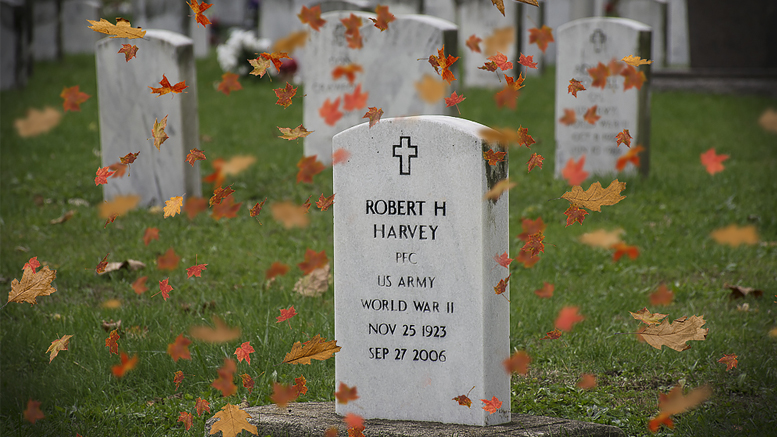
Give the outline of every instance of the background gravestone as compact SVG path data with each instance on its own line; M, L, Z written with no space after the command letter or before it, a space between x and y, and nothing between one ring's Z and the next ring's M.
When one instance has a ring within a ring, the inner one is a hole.
M65 0L62 5L62 41L64 53L71 54L94 53L96 44L103 35L88 28L87 20L99 21L101 17L101 8L100 3L93 1ZM131 24L136 27L135 23Z
M524 72L524 76L537 76L543 73L548 55L545 55L555 43L549 43L544 54L535 43L529 43L530 36L529 29L534 28L541 28L543 24L546 24L547 1L541 0L538 7L527 4L519 4L520 9L521 25L519 30L520 36L520 53L528 57L531 56L534 62L538 63L537 68L531 68L519 66L520 71Z
M457 24L457 9L456 0L438 0L432 1L428 0L424 0L423 4L422 13L428 15L434 16Z
M589 18L574 21L560 27L556 36L557 46L555 132L556 143L555 176L559 177L568 160L572 158L577 162L582 155L586 156L584 170L594 175L615 174L617 159L630 149L623 144L618 147L614 137L624 129L628 129L631 136L631 148L641 145L646 149L639 155L641 160L640 171L646 175L649 167L650 119L650 66L640 66L637 71L643 71L647 79L639 91L635 88L624 91L624 78L620 76L609 76L604 89L591 87L592 80L587 70L596 67L600 61L607 66L612 59L620 60L628 54L645 58L650 56L651 31L649 26L635 21L621 18ZM597 114L602 117L593 125L583 120L583 115L593 105L597 105ZM582 82L586 90L577 92L577 99L568 92L569 80L573 78ZM577 121L571 126L560 123L566 108L574 109ZM624 171L632 173L637 170L629 164Z
M145 30L150 29L162 29L186 35L189 29L188 15L192 12L186 1L180 0L133 0L132 5L133 19L131 23L133 27L141 27ZM210 9L204 14L210 17Z
M495 73L477 69L486 62L488 57L495 55L497 51L507 56L508 60L513 62L514 69L510 71L499 70L500 74L505 73L511 76L517 76L519 69L517 62L519 55L518 38L520 25L518 4L514 2L505 2L505 17L492 4L478 0L462 0L459 6L458 14L459 22L459 46L463 59L458 61L462 66L463 83L465 87L503 88L505 84L504 79L500 82ZM474 52L465 46L467 39L473 34L482 39L479 45L482 53Z
M140 194L142 205L162 205L172 196L201 196L201 187L198 162L193 167L184 161L190 149L199 147L199 134L197 96L197 83L192 40L186 36L163 30L148 30L143 39L131 40L143 55L143 62L126 62L124 55L117 53L125 39L104 38L98 42L96 56L100 118L100 133L103 167L113 164L128 153L140 152L128 175L121 178L110 178L103 187L104 199L109 200L118 195ZM160 96L151 93L149 86L158 87L164 73L172 85L185 80L188 87L183 93ZM161 120L168 115L166 132L169 137L157 151L151 133L155 120Z
M619 17L631 19L641 22L650 26L652 31L651 52L649 59L653 60L651 67L654 71L662 69L666 66L667 20L667 4L665 0L619 0L616 7L616 13Z
M445 44L446 53L457 55L456 26L449 22L433 17L418 15L398 15L386 31L382 32L367 19L375 14L354 12L364 20L360 31L363 38L363 49L352 49L348 47L344 34L345 28L340 20L349 17L352 11L340 11L321 15L327 22L319 32L310 32L309 40L304 49L301 68L305 91L303 115L303 124L307 130L312 130L316 133L304 138L304 156L317 155L319 160L327 166L331 161L331 138L338 132L365 121L363 117L369 107L382 108L384 118L399 116L427 114L454 114L455 108L446 108L443 98L431 104L420 97L416 88L426 79L440 82L440 77L426 60ZM344 111L344 94L353 94L359 85L362 93L368 93L367 106L351 111ZM327 124L320 114L320 110L328 98L331 104L340 98L339 109L344 115L333 125ZM356 74L354 82L350 83L346 78L333 79L332 72L338 65L359 64L364 71ZM458 84L455 80L451 87L446 84L444 97L448 97ZM458 75L455 63L452 72Z
M690 64L689 55L689 42L688 25L687 2L684 0L669 0L668 7L668 23L667 64L671 66L684 67L688 68Z
M497 182L507 177L507 160L490 167L482 155L487 149L504 150L498 146L485 144L478 135L485 125L444 115L384 119L370 129L367 122L334 136L332 148L349 151L350 159L334 166L334 253L335 337L342 348L335 356L336 382L357 387L359 399L335 406L337 414L355 413L367 419L417 420L476 425L491 425L510 422L510 377L501 363L509 357L509 296L495 295L494 288L509 272L495 263L494 256L509 251L508 192L494 202L483 197ZM504 403L493 415L478 407L468 408L451 399L467 393L474 385L470 399L491 399L495 396Z
M62 50L61 30L60 17L62 5L62 0L38 0L32 3L33 15L33 57L36 61L45 60L55 60L61 58Z
M0 43L2 47L0 51L0 89L4 90L25 86L32 69L32 8L22 0L0 0Z

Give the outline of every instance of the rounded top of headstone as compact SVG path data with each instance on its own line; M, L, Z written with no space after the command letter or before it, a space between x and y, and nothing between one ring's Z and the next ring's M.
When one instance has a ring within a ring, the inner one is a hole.
M144 29L146 32L142 40L151 41L163 42L176 47L189 45L193 45L193 40L187 36L176 32L160 29ZM118 40L125 41L125 39L106 37L97 42L97 46L104 44L112 40Z
M649 31L653 29L650 26L641 22L632 19L608 17L590 17L573 20L558 27L557 34L563 33L569 28L580 26L584 26L591 27L607 25L618 25L631 28L637 31Z
M398 117L383 119L370 128L369 121L347 129L337 134L333 138L333 142L357 135L368 135L373 136L392 135L397 128L401 128L432 126L440 127L444 130L453 130L467 133L475 137L482 138L481 132L485 130L490 130L491 128L476 122L462 118L440 115L424 115L420 116Z

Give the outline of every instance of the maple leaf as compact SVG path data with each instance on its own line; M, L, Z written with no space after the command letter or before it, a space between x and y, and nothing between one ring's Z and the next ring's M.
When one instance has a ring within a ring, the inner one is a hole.
M515 237L523 241L528 241L531 235L540 232L544 232L546 225L540 216L535 220L528 219L526 218L522 218L521 227L522 225L522 233Z
M733 354L724 354L724 356L717 361L720 363L722 363L726 364L726 371L728 371L735 367L737 367L738 362L737 359L737 355Z
M104 272L107 265L107 258L109 254L109 253L101 260L103 261L99 262L95 269L96 273L100 274Z
M541 259L537 256L532 256L528 253L523 251L519 251L518 256L514 259L518 263L522 263L524 266L524 268L531 268Z
M429 62L434 68L436 72L441 75L442 79L446 81L449 84L456 79L452 72L449 69L460 57L454 57L449 54L446 59L444 52L444 44L441 49L438 49L438 56L430 55Z
M128 165L134 163L134 162L137 158L140 152L134 153L131 152L126 155L120 158L120 163L123 164Z
M118 346L117 342L120 338L119 334L118 334L116 328L110 332L108 339L107 337L105 341L105 346L109 348L109 355L112 353L118 355Z
M467 39L465 43L466 45L472 52L481 53L481 50L478 43L482 41L482 39L473 34Z
M174 250L171 246L164 254L157 257L157 266L159 270L175 270L179 263L180 257L175 254Z
M599 182L594 182L585 192L578 184L560 197L569 201L572 205L594 211L601 212L601 206L615 205L627 196L620 195L620 192L624 190L626 186L626 182L620 182L616 179L607 186L604 190Z
M343 419L347 425L349 429L355 429L364 430L364 421L362 417L353 413L348 413Z
M334 126L341 117L342 119L343 113L339 110L340 98L339 96L333 103L328 97L319 109L319 115L324 121L327 125Z
M51 342L51 344L46 351L46 353L50 353L50 362L57 356L59 352L63 350L67 350L69 339L74 335L63 335L62 337Z
M224 358L224 365L217 370L218 375L217 379L212 382L211 386L221 391L223 397L231 396L236 393L237 387L233 382L233 373L237 370L235 362L228 358Z
M143 293L148 290L148 289L145 284L148 278L148 276L142 276L136 280L132 283L132 287L135 293L139 295Z
M172 196L169 200L165 201L165 207L163 208L164 214L164 218L171 217L175 216L175 215L180 213L181 207L183 203L183 196Z
M304 257L304 261L298 264L298 266L302 271L304 275L310 274L314 270L322 267L328 263L328 259L324 250L318 253L311 249L307 247Z
M450 97L444 99L446 104L446 107L454 106L455 105L460 115L460 109L458 108L458 104L467 98L462 95L458 95L454 90Z
M239 75L231 72L227 72L222 75L222 81L218 85L217 89L228 96L232 91L242 90L242 85L238 82Z
M188 88L185 83L185 81L179 82L171 86L169 81L163 73L163 78L160 82L161 87L157 88L149 86L152 94L158 94L157 97L170 93L182 93L184 89Z
M326 23L326 20L321 19L321 5L317 5L310 8L303 6L300 12L297 16L303 24L308 24L312 29L316 31L320 31L320 27Z
M216 327L215 329L205 326L194 326L190 327L189 332L190 336L195 339L211 343L220 343L232 341L240 337L241 331L239 327L232 329L229 328L221 319L214 315L212 319Z
M380 119L384 112L383 112L382 108L369 107L367 111L362 118L369 118L369 127L372 127L380 121Z
M566 108L563 109L564 113L564 117L559 118L559 123L560 122L565 125L570 126L576 123L576 114L574 109Z
M309 31L305 30L299 30L297 31L291 32L284 37L274 40L272 48L273 52L283 52L292 53L299 47L304 47L308 40ZM290 58L289 65L296 67L296 61ZM286 62L281 63L286 65Z
M199 396L196 400L195 405L196 410L199 417L206 409L209 413L210 411L210 406L208 401L200 398Z
M86 20L91 24L88 28L100 33L111 35L111 38L125 38L130 39L143 38L146 32L139 28L132 28L129 21L123 18L117 17L115 25L103 18L101 18L99 22L91 20Z
M178 391L179 387L182 382L184 378L184 376L183 372L179 370L175 372L173 381L176 385L176 391Z
M494 257L495 262L499 265L503 267L508 268L513 259L509 258L506 251L502 255L496 254Z
M508 374L517 373L525 376L528 372L528 367L532 360L530 356L524 351L516 351L507 359L502 362Z
M33 274L37 273L36 272L36 269L41 266L40 262L37 259L37 255L36 257L30 258L27 263L25 263L23 267L23 271L27 269L31 269Z
M651 313L646 307L636 313L630 312L633 318L639 320L644 323L648 325L658 324L661 320L668 316L667 314Z
M220 431L223 437L234 437L241 433L245 429L251 434L258 435L258 428L247 420L251 418L250 414L242 410L238 407L229 403L213 416L217 421L213 422L211 429L210 434L215 434Z
M482 408L490 414L494 413L502 406L502 402L494 395L491 400L481 399L481 401L485 404Z
M293 344L291 351L286 354L283 363L292 364L310 364L311 359L320 360L326 360L342 348L336 345L336 340L326 341L318 333L314 338L307 342L303 345L298 341Z
M529 236L521 250L522 251L526 252L531 256L537 256L539 252L544 252L544 243L543 245L544 236L542 231L538 231L538 232Z
M296 205L290 202L280 202L270 205L270 206L273 219L283 224L286 229L289 229L296 226L302 228L309 226L309 219L306 214L307 208L301 205Z
M183 422L186 430L188 431L192 425L193 421L193 417L190 413L186 412L179 412L179 416L177 422ZM196 3L196 0L192 0L195 1Z
M377 19L369 18L373 22L375 27L381 30L381 32L388 29L388 24L395 20L395 16L389 12L389 7L385 6L377 5L375 11Z
M258 216L262 209L267 199L266 197L262 202L259 202L254 205L255 206L251 208L249 212L250 217L254 217Z
M314 176L324 170L325 166L321 162L317 160L317 155L312 155L314 156L302 157L297 164L299 170L297 174L296 182L313 183L313 176Z
M574 79L570 79L570 83L568 86L568 93L571 93L576 99L577 95L577 92L580 91L586 90L585 86L579 81Z
M177 337L173 343L168 344L167 348L167 352L176 363L180 358L191 360L190 352L188 348L189 344L191 344L191 340L184 337L182 333L177 336Z
M139 48L135 45L127 44L122 44L122 48L116 53L122 54L121 53L125 54L125 60L127 63L131 59L136 57L136 54Z
M252 377L249 375L245 373L241 375L240 375L242 379L244 388L247 388L250 394L255 386L255 383Z
M230 187L233 185L230 185L225 188L223 188L220 186L214 190L214 194L209 201L209 206L217 205L221 203L223 199L231 195L235 191Z
M645 150L641 145L637 145L634 149L630 149L627 153L618 158L616 162L616 170L621 171L625 168L628 163L632 163L636 167L640 167L640 157L637 155L641 152Z
M508 277L501 279L498 284L494 288L495 294L499 295L503 295L507 290L507 282L509 281L511 274Z
M306 386L306 378L303 376L299 376L301 377L295 378L295 385L293 386L299 395L303 395L307 393L308 389Z
M578 314L578 307L574 306L566 306L561 309L557 318L555 322L555 328L568 332L572 330L573 325L586 319L584 316Z
M250 366L250 353L255 352L254 348L250 345L250 340L249 342L245 342L240 345L236 350L234 354L237 356L238 362L241 362L244 358Z
M19 118L14 120L14 125L19 136L23 138L32 137L48 132L60 123L62 116L61 112L47 105L42 111L30 107L25 118Z
M538 167L542 170L542 165L544 158L536 153L533 153L528 162L527 163L528 171L526 172L529 172L536 167Z
M497 67L503 71L506 70L512 70L513 66L512 62L509 62L507 57L503 54L497 51L497 54L492 56L487 59L495 63Z
M286 58L291 59L288 53L282 52L277 52L269 53L263 52L265 53L261 53L259 57L267 60L271 62L279 73L282 66L282 61L280 60Z
M633 260L639 256L639 249L635 246L629 246L622 242L618 242L611 248L615 250L613 254L613 262L617 262L623 255L628 255L629 258Z
M211 217L216 220L220 220L220 218L236 218L237 212L243 204L242 202L235 204L233 195L229 195L220 203L214 206Z
M249 74L256 76L263 77L266 72L267 68L269 68L272 64L271 60L264 58L260 56L255 59L246 59L253 68L253 69ZM270 77L271 81L273 79Z
M196 148L192 149L190 149L190 151L187 156L185 160L187 162L193 167L194 163L197 161L201 160L205 160L207 159L203 151Z
M367 101L369 94L368 92L364 93L361 92L361 83L354 90L352 94L347 93L343 95L343 111L352 111L363 108L367 106Z
M33 424L38 420L45 418L45 416L40 409L41 402L29 399L26 408L23 413L25 419Z
M113 375L118 378L123 377L126 372L135 368L136 364L137 366L138 358L136 354L130 359L126 353L122 351L120 357L121 363L116 365L112 366L111 370Z
M540 289L534 290L534 292L538 297L543 298L549 298L553 296L554 288L555 288L554 284L549 283L547 282L543 282L543 287Z
M734 224L732 224L724 228L717 229L711 232L710 235L718 244L725 244L733 247L737 247L742 244L753 245L759 243L759 238L755 226L751 225L740 227Z
M597 115L596 116L597 106L599 105L595 105L593 106L587 110L583 117L584 120L590 124L593 125L602 117Z
M485 199L496 201L500 198L503 193L516 186L517 184L509 180L509 178L507 178L497 182L483 197Z
M147 247L151 240L159 240L159 229L154 227L155 228L146 228L142 239L144 243Z
M101 203L98 207L100 217L106 219L115 214L119 216L123 215L127 212L135 208L140 201L140 195L131 195L129 196L115 196L112 201ZM69 216L64 221L70 218Z
M157 149L161 151L161 145L170 137L166 134L165 129L167 126L167 120L168 114L160 121L156 118L152 130L152 136L154 139L154 144Z
M579 208L574 205L570 205L568 209L563 213L567 216L566 227L567 227L577 222L582 225L586 215L589 213L583 209Z
M315 131L307 131L301 124L294 129L290 128L285 128L277 127L283 135L278 137L287 140L292 140L302 138L308 136Z
M705 386L692 390L684 397L682 385L677 384L667 395L659 394L659 405L660 413L649 421L648 427L651 432L656 432L663 423L670 428L674 427L671 416L688 411L703 402L712 395L712 391L709 387Z
M588 390L594 388L597 384L595 375L586 373L582 373L576 386L584 390Z
M639 67L637 66L643 65L652 64L652 60L641 59L640 57L631 55L629 55L625 57L620 60L624 62L626 62L625 63L634 67Z
M703 316L693 316L689 317L682 317L670 323L667 319L663 320L660 325L652 325L647 327L644 331L640 332L643 339L649 344L655 348L660 350L663 345L678 351L683 351L692 347L686 343L692 340L702 341L706 339L708 329L701 328L706 322L703 318Z
M504 161L507 152L498 152L500 151L495 152L491 149L487 149L483 154L484 158L488 163L490 165L495 165L499 162Z
M198 214L203 211L207 210L207 202L204 198L200 197L188 197L185 204L183 208L187 215L190 220L191 220Z
M297 88L292 87L287 81L284 88L273 89L275 93L278 98L276 104L284 107L284 109L292 104L291 98L296 94Z
M628 129L624 129L623 131L617 134L615 138L617 143L616 146L617 148L621 143L625 143L629 148L630 146L632 137L631 137Z
M517 131L517 141L519 145L525 146L529 149L532 144L536 143L532 136L528 134L528 128L522 128L522 124Z
M715 173L723 171L724 169L722 162L728 159L730 155L720 154L722 155L717 155L714 148L711 148L704 153L700 155L701 163L705 166L706 170L710 175L714 175Z
M363 72L364 71L361 65L355 63L351 63L346 65L339 65L335 67L332 71L332 79L335 80L339 79L341 77L345 76L349 83L353 84L357 72Z
M644 72L640 71L638 72L634 67L629 65L619 73L622 76L624 76L624 91L625 91L635 86L639 91L646 79Z
M541 340L550 339L548 340L553 340L557 339L561 337L562 333L559 329L555 329L546 333L546 336L541 339Z
M607 81L607 77L610 76L610 69L605 65L601 62L598 62L597 66L586 70L593 81L591 85L593 87L598 87L604 89L606 85Z
M275 277L285 275L289 271L290 267L275 260L271 265L269 269L265 273L265 279L269 281Z
M193 3L187 3L195 14L195 16L197 23L203 25L203 27L207 27L207 24L211 24L208 18L203 15L203 12L214 5L211 4L207 4L203 1L202 3L198 4L197 0L192 0Z
M332 206L334 202L334 198L335 194L331 195L333 196L325 197L322 192L319 199L316 203L316 205L322 210L320 211L325 211L330 207Z
M107 178L116 172L110 170L109 167L103 167L96 170L95 185L107 184Z
M285 407L288 403L296 400L298 396L298 392L293 386L289 386L275 382L273 384L273 393L270 397L271 401L276 404L280 408Z
M108 169L112 170L113 172L112 176L109 177L113 178L120 178L124 176L128 167L130 166L122 164L119 161L108 166Z
M200 264L188 268L186 269L187 273L187 278L191 278L193 276L197 277L201 277L201 272L206 269L207 264Z
M533 61L533 55L528 57L526 56L522 53L520 53L520 55L518 63L525 66L526 67L536 69L537 67L537 63Z
M357 390L356 386L352 387L348 387L345 383L341 382L340 383L338 390L335 394L338 403L342 404L346 404L350 401L358 399Z
M160 292L162 294L165 301L169 298L169 292L173 290L173 287L168 284L169 277L164 280L159 282Z
M424 74L420 81L415 82L415 87L418 94L421 99L430 104L434 104L444 97L447 86L445 81L436 79L431 74L424 73Z
M538 47L544 54L550 42L555 42L552 33L552 29L546 25L542 25L541 29L533 28L529 29L529 44L536 43Z
M661 284L654 293L649 296L651 305L668 305L672 302L674 295L672 291L668 289L664 284Z

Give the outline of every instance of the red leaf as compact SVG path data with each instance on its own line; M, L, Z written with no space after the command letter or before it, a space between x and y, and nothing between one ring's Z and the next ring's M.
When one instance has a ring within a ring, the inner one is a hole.
M275 261L265 273L265 280L269 280L275 277L285 275L289 271L290 267L277 261Z
M64 88L60 95L60 97L64 99L63 106L65 112L70 111L80 111L80 104L86 102L91 96L79 90L79 85L77 85L69 88Z
M144 245L148 246L148 245L151 241L152 240L159 240L159 229L154 227L152 228L147 228L145 229L143 239Z
M250 209L249 213L250 217L256 217L261 211L267 199L266 197L262 202L256 204L254 207Z
M117 341L121 338L115 329L110 333L109 338L106 338L105 342L105 346L109 348L109 354L113 353L119 355Z
M223 188L220 186L214 190L214 194L209 201L209 206L217 205L222 202L222 200L231 195L234 191L230 186Z
M335 150L332 155L332 161L333 165L336 165L347 161L350 157L350 152L342 148L338 148L340 149Z
M594 87L598 87L604 89L607 82L607 78L610 74L609 68L601 62L599 62L596 67L591 68L587 70L588 74L593 80L590 86Z
M303 24L308 24L312 29L316 31L320 31L320 27L326 23L326 20L321 19L321 8L319 4L310 8L303 5L300 12L297 16Z
M220 218L236 218L237 212L240 208L242 206L242 202L235 204L233 195L229 195L220 203L214 207L212 212L211 217L216 220L220 220Z
M536 143L532 136L528 134L528 128L523 128L522 124L517 131L517 144L525 146L529 149L531 145Z
M335 394L338 403L343 404L347 404L349 401L358 399L359 397L357 394L357 387L349 387L341 381L338 390Z
M178 412L180 413L177 421L179 422L183 422L186 430L188 431L192 425L193 421L193 417L190 413L186 412ZM196 0L192 0L195 1L196 3Z
M738 362L737 359L737 355L733 354L724 354L724 356L717 361L720 363L722 363L726 364L726 371L728 371L735 367L737 367Z
M563 109L564 113L564 116L559 119L560 120L558 121L567 126L570 126L576 123L576 114L574 110L575 109L565 108Z
M206 160L206 157L202 150L196 149L198 148L192 148L194 149L190 149L190 151L185 160L187 162L192 166L194 165L194 162L201 160Z
M497 51L497 54L492 56L487 59L495 63L502 71L507 70L512 70L513 66L512 62L509 62L507 57L503 54Z
M187 213L188 218L191 220L198 214L203 211L207 210L207 202L204 198L200 197L187 197L183 210Z
M555 322L555 327L560 330L570 332L573 326L573 325L584 320L586 318L578 313L578 307L574 306L566 306L561 309L557 318Z
M538 232L530 235L521 250L526 252L532 256L537 256L539 252L544 252L544 236L542 231L538 231Z
M323 267L328 263L328 259L324 250L318 253L309 248L305 252L305 260L297 265L302 270L303 274L308 275L314 270Z
M576 386L584 390L588 390L594 388L597 384L595 375L586 373L582 373Z
M250 340L249 342L245 342L241 344L241 346L236 349L235 354L237 357L239 363L245 359L250 366L250 353L255 352L254 348L250 345Z
M617 262L623 255L628 255L629 258L633 260L639 256L639 249L635 246L630 246L620 241L611 247L616 250L613 255L613 262Z
M107 184L107 178L116 172L110 170L109 167L103 167L96 170L95 185Z
M533 56L526 56L522 53L521 52L520 57L518 63L527 67L530 68L536 69L537 67L537 63L533 61Z
M543 25L540 29L534 28L529 29L529 44L536 43L539 48L544 54L546 50L549 43L554 41L552 33L552 29L545 25Z
M487 149L483 154L484 158L488 163L490 165L495 165L499 162L505 161L505 156L507 152L498 152L500 151L495 152L491 149Z
M201 277L201 272L206 269L207 264L200 264L188 268L186 269L187 273L187 278L191 278L193 276L197 277Z
M345 35L349 48L356 49L362 49L362 38L360 32L360 27L362 26L362 22L361 18L352 13L351 13L349 17L340 20L346 28Z
M297 399L298 395L296 389L292 386L288 386L274 382L273 385L273 393L270 397L271 401L280 407L284 407L290 402L292 402Z
M597 115L596 116L597 106L599 105L595 105L593 106L587 110L583 117L584 120L590 124L593 125L602 117Z
M655 306L660 305L668 305L672 303L674 295L672 291L667 288L664 284L661 284L654 293L649 295L651 305Z
M534 291L534 292L538 297L543 298L549 298L553 296L554 288L554 284L552 284L547 282L543 282L543 287L540 289Z
M160 270L175 270L179 263L180 257L175 254L174 249L170 247L165 254L158 257L157 260L157 268Z
M173 343L168 344L167 348L167 352L176 363L180 358L184 359L191 360L191 356L188 347L192 342L188 339L183 336L183 334L179 334Z
M325 166L321 162L317 160L317 155L310 156L301 158L297 165L299 169L297 175L296 182L313 183L313 176L314 176L324 170Z
M148 276L142 276L136 280L132 283L132 287L135 293L139 295L143 293L148 290L148 289L145 284L148 278Z
M481 53L481 48L480 50L479 44L482 40L482 39L473 34L468 39L467 38L466 45L472 52Z
M250 375L244 373L241 376L243 382L243 386L248 389L250 395L255 385L255 383L253 379L252 379Z
M164 280L159 282L160 291L165 301L169 298L169 292L173 290L173 287L168 284L169 277Z
M568 93L571 93L576 99L577 95L577 92L580 91L586 90L585 86L579 81L574 79L570 79L570 83L568 86Z
M495 413L502 406L502 402L494 395L491 400L481 399L481 401L485 404L482 408L491 414Z
M319 114L324 121L327 125L334 126L337 122L343 116L343 112L339 111L340 97L339 97L332 103L328 97L319 109Z
M217 89L227 95L228 95L233 91L242 90L242 85L238 82L239 75L231 72L227 72L222 75L222 80L219 84Z
M582 155L577 163L571 157L567 162L565 167L562 171L562 177L564 177L570 185L574 186L579 185L587 179L589 175L589 173L583 170L585 163L586 156Z
M528 372L528 367L532 360L530 356L524 351L517 351L510 357L503 362L503 364L508 374L517 373L525 376Z
M634 66L629 65L619 73L625 78L624 83L624 91L625 91L635 86L639 91L646 79L644 72L636 70Z
M187 2L187 3L195 14L195 16L197 23L202 25L205 27L210 23L209 19L203 15L203 12L214 5L211 4L207 4L203 1L202 3L198 4L197 0L192 0L192 3ZM187 426L187 430L189 429Z
M111 370L113 375L118 378L123 377L126 372L133 369L137 365L138 359L137 355L135 355L130 359L126 353L122 351L120 356L121 364L116 365L112 366Z
M529 160L527 164L528 170L529 173L533 168L538 167L542 170L542 166L544 158L536 153L533 153Z
M174 379L173 380L176 385L176 391L178 391L180 385L184 379L184 375L182 371L176 371L174 375Z
M704 153L700 155L701 163L705 166L706 170L710 175L714 175L715 173L723 171L724 169L722 162L728 159L730 155L717 155L714 148L711 148Z
M589 214L586 210L577 207L571 204L568 209L563 213L567 216L566 227L567 227L577 222L582 225L585 218L585 215Z
M361 93L361 83L354 90L353 94L347 94L347 93L343 95L343 111L352 111L356 110L361 109L367 106L367 100L370 93Z
M100 274L104 272L107 265L107 258L109 254L109 252L96 267L96 269L95 267L96 273Z
M316 203L316 205L322 210L320 211L325 211L330 207L332 206L334 202L334 198L335 194L331 195L333 196L325 197L322 192L319 199Z
M38 420L45 418L45 416L40 409L41 402L29 399L26 408L23 413L25 419L33 424Z
M498 264L503 267L508 268L513 259L509 258L506 252L501 255L498 254L494 256L494 259L497 263Z
M625 143L629 148L630 146L632 137L631 137L628 129L624 129L624 130L616 135L616 143L617 141L616 147L618 147L621 143Z
M561 337L562 333L558 328L545 334L547 335L540 340L550 339L548 340L553 340L557 339Z
M640 145L638 145L633 149L628 150L627 153L618 158L616 162L616 170L621 171L625 168L628 163L632 163L635 167L640 168L640 158L638 155L640 152L646 150Z
M293 305L287 309L280 309L280 316L276 317L277 321L276 323L280 323L287 320L291 318L297 314L293 306Z
M347 424L348 428L364 428L364 419L360 416L353 413L348 413L343 419L346 424Z
M28 262L24 264L23 269L31 269L33 274L36 273L36 269L41 266L40 262L37 259L37 255L36 257L30 258Z
M542 232L546 229L546 225L540 216L535 220L528 219L523 217L521 224L523 232L515 237L525 242L528 241L530 236L538 232Z
M200 398L198 396L197 400L196 398L195 407L199 417L205 411L211 412L210 411L210 406L208 401Z
M395 16L389 12L389 7L385 6L377 5L375 11L377 19L370 18L371 21L373 21L375 27L380 28L381 32L388 29L388 24L395 20Z
M122 48L116 53L122 54L121 53L125 54L125 61L127 62L131 59L135 57L138 50L138 48L136 45L126 44L122 44Z
M369 107L367 111L362 118L369 118L369 126L370 128L380 121L380 119L383 114L382 108Z
M185 85L185 81L179 82L172 86L164 74L163 73L163 78L160 82L161 87L157 88L151 87L147 87L152 90L151 93L154 94L158 94L157 97L170 93L181 93L185 89L189 87Z
M291 98L296 94L297 88L293 88L287 81L285 88L273 89L278 99L276 102L277 105L281 105L285 108L292 104Z

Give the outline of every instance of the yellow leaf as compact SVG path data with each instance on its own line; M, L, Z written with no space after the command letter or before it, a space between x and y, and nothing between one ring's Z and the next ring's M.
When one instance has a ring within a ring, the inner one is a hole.
M692 346L686 344L688 341L693 340L704 341L709 330L701 327L706 323L702 316L691 316L678 319L671 323L666 319L662 321L660 325L653 325L649 326L644 330L639 333L645 341L652 346L660 350L663 345L678 351L683 351L688 349Z
M507 53L510 47L515 44L515 35L516 33L514 27L510 26L507 27L494 29L492 34L483 40L484 46L483 54L487 57L498 54L496 52Z
M640 57L636 57L632 55L629 55L621 59L623 62L634 67L638 67L639 65L643 65L652 64L652 60L641 59Z
M166 133L165 130L167 124L167 120L168 114L160 121L156 119L152 129L152 135L154 139L154 144L158 150L161 150L160 147L169 137Z
M443 99L446 93L446 81L436 79L431 74L424 74L421 80L415 83L416 90L420 98L428 104L433 104Z
M509 177L508 179L504 179L498 182L484 195L484 199L492 200L497 201L503 192L508 190L516 186L517 184L513 182L510 182Z
M51 282L56 278L56 270L50 270L48 266L44 266L42 269L33 274L31 268L24 269L21 281L14 279L11 284L12 290L9 294L8 302L26 302L32 304L36 304L36 297L49 295L58 290L51 286Z
M114 215L121 216L136 207L140 200L140 195L130 195L128 196L116 196L109 202L104 202L98 206L99 212L99 216L104 219L107 219Z
M50 362L56 357L61 350L67 350L69 339L74 335L66 335L56 340L54 340L46 351L46 353L50 353Z
M287 140L292 140L308 136L315 131L307 131L302 124L293 129L291 128L285 128L277 127L283 135L278 137Z
M255 59L248 59L248 61L253 68L254 68L249 74L261 77L266 73L267 68L273 65L272 64L271 60L263 58L261 56Z
M164 218L170 217L174 216L180 212L183 202L182 196L174 196L165 202L164 213Z
M739 227L734 224L732 224L726 227L714 230L710 235L717 243L731 245L729 246L737 247L742 244L752 245L759 243L759 238L755 226L749 225L743 227Z
M619 228L612 231L608 231L603 229L599 229L592 232L582 234L579 238L579 241L584 244L595 247L599 247L609 249L614 245L622 241L620 237L621 234L625 233L624 229Z
M614 205L626 197L619 194L626 186L626 182L620 182L616 179L604 190L599 182L594 183L585 191L579 186L575 186L569 191L560 197L569 201L572 205L589 209L593 211L601 212L601 206L608 205Z
M772 108L767 108L762 114L759 118L758 122L761 127L765 130L777 133L777 112Z
M294 364L310 364L311 359L320 360L326 360L342 348L336 345L336 340L327 341L318 334L303 346L299 341L294 343L290 352L286 354L283 363Z
M272 52L287 52L290 54L295 51L297 47L304 47L307 41L309 31L301 30L299 31L293 32L280 39L275 42L272 48Z
M636 313L630 312L633 317L634 318L643 322L649 325L657 324L664 318L668 316L665 314L656 313L652 313L646 308L644 308Z
M48 132L59 124L62 117L62 113L54 108L48 106L42 111L32 108L28 109L26 118L19 118L13 122L19 136L24 138L36 136Z
M145 35L146 31L144 31L140 28L132 28L129 21L123 18L119 17L115 19L118 24L114 25L102 17L99 22L91 20L86 20L92 25L88 27L97 32L112 35L111 38L125 38L132 39L141 38Z
M256 157L248 155L238 155L230 158L230 160L222 164L221 170L222 174L226 176L231 175L236 175L247 169L249 167L256 161Z
M247 421L252 417L247 413L236 406L229 403L213 416L217 421L213 422L210 432L211 435L222 431L222 437L234 437L246 430L250 433L256 435L258 434L258 428Z

